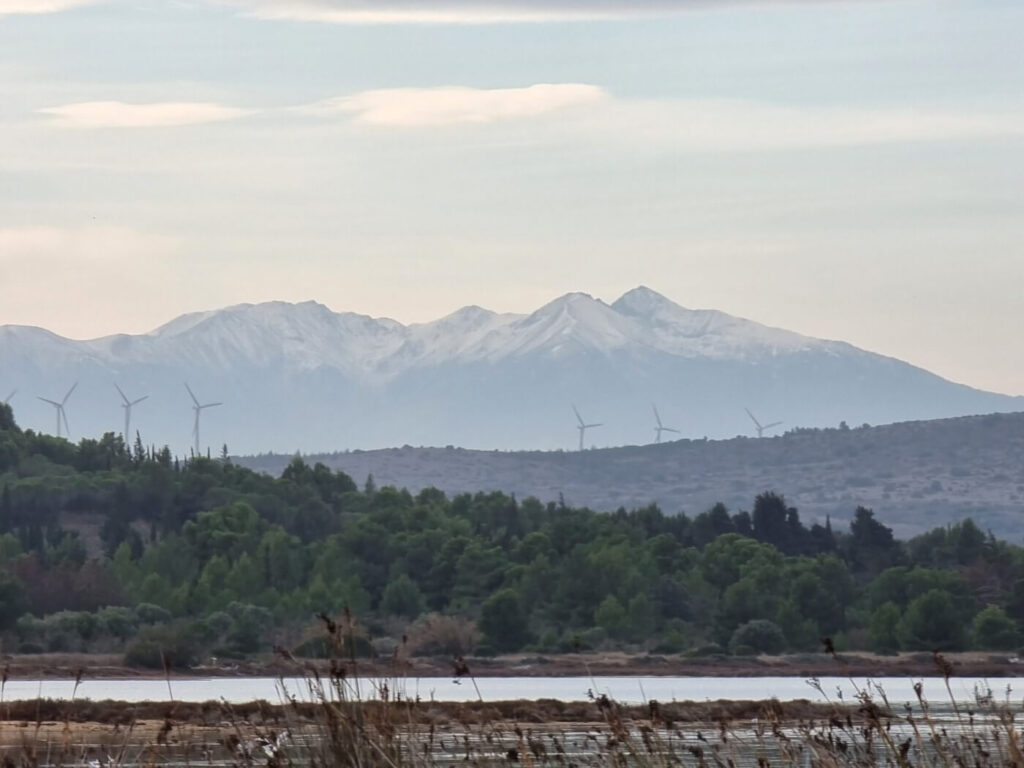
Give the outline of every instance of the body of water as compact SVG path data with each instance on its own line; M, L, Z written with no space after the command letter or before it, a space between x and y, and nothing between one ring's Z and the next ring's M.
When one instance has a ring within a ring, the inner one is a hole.
M493 677L475 679L423 678L388 680L389 692L409 698L454 702L482 699L486 701L553 699L568 701L588 700L590 694L605 694L621 703L642 703L651 699L662 701L757 700L767 699L854 702L859 690L883 690L891 703L916 700L912 684L922 681L926 698L937 705L950 700L942 678L866 678L827 677L819 678L820 691L801 677ZM195 702L217 700L238 703L262 699L272 703L284 702L286 695L309 701L311 694L308 682L300 678L254 678L208 678L164 679L86 679L75 689L74 680L11 680L4 686L4 700L30 700L38 697L58 699L112 699L132 702L173 700ZM991 690L997 700L1004 700L1009 688L1011 701L1020 701L1024 688L1024 678L951 678L950 685L954 698L960 702L974 701L976 691ZM362 698L375 698L375 679L348 680L345 684Z

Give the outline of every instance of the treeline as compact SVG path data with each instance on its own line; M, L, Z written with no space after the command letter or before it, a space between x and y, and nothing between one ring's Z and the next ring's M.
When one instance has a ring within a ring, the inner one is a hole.
M126 445L114 434L77 444L19 429L8 406L0 406L0 625L6 648L33 651L126 651L132 662L158 664L161 651L184 665L208 655L239 656L279 645L304 654L320 652L315 615L350 611L360 619L359 649L384 651L404 635L413 651L432 653L502 652L527 649L549 652L623 646L660 652L743 653L814 650L827 635L839 649L899 650L1016 649L1024 626L1024 550L986 534L969 520L901 542L868 509L857 508L846 530L834 530L828 522L806 526L782 496L770 491L758 495L749 511L730 511L720 504L692 517L651 508L603 513L492 492L454 497L429 488L415 495L368 481L361 487L345 474L295 459L278 479L254 473L222 459L175 459L168 450Z

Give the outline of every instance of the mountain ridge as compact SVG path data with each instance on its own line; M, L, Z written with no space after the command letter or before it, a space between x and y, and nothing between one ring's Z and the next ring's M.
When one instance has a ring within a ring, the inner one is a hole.
M428 323L406 324L353 312L336 312L316 301L251 303L183 315L141 335L117 334L76 342L33 327L0 326L0 387L19 388L25 398L14 403L25 426L48 431L52 414L28 395L67 389L74 380L83 381L67 409L78 413L77 435L119 430L120 403L112 384L153 396L136 421L144 439L187 452L192 409L183 381L226 405L202 416L212 447L226 443L242 453L273 449L330 450L408 444L459 445L484 448L554 448L576 444L571 402L604 426L586 434L599 445L629 444L649 438L650 403L658 403L664 419L691 437L727 437L748 432L752 424L742 409L794 426L876 423L1023 409L1024 399L989 393L945 380L911 364L860 349L844 342L818 339L713 310L690 310L640 285L609 304L582 292L564 294L527 314L497 313L472 304Z
M836 526L852 518L857 505L871 508L903 538L970 517L982 527L1016 542L1024 509L1024 470L1017 459L1024 451L1024 413L982 415L851 428L798 429L770 438L737 437L725 440L677 440L655 445L617 447L584 451L488 451L453 448L395 448L302 455L302 460L345 472L360 484L371 474L377 487L393 486L415 492L436 487L447 494L500 492L609 512L621 507L633 509L656 503L664 512L695 515L722 501L732 512L748 508L756 494L771 490L783 494L807 523L831 518ZM251 469L279 475L295 455L269 455L233 457L233 461Z

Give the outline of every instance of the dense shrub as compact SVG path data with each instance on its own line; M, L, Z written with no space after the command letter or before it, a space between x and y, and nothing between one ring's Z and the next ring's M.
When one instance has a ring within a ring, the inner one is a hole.
M761 619L755 619L744 624L736 629L730 640L729 647L733 654L740 655L753 653L778 654L784 650L786 643L784 634L779 626L773 622Z
M131 642L125 652L124 661L126 665L151 669L160 669L166 667L174 669L184 669L197 665L202 655L201 630L195 622L180 620L166 625L152 625L143 627L134 641Z

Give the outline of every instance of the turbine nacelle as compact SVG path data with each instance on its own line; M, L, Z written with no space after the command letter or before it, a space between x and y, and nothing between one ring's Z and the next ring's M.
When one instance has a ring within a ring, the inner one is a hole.
M126 446L129 440L130 431L131 411L132 407L149 398L149 396L145 395L135 400L130 400L116 382L114 385L121 397L123 401L122 407L125 411L125 423L123 436Z
M582 417L574 404L573 403L572 408L578 421L577 429L579 432L579 450L582 451L584 447L584 438L586 429L602 426L604 423L586 423Z
M38 396L38 399L55 407L56 413L56 436L59 438L63 436L70 437L70 431L65 409L64 407L79 383L76 381L67 392L60 402ZM67 435L61 435L62 423Z
M200 414L204 409L219 406L223 404L222 402L216 402L201 404L186 381L185 386L193 402L194 420L194 424L192 433L194 440L194 454L197 458L200 454Z
M754 423L758 438L763 437L763 433L767 430L775 427L781 425L784 421L778 421L763 425L759 422L752 412L747 408L743 408Z
M659 413L655 405L652 402L652 408L656 421L656 425L654 428L656 435L656 443L660 443L661 439L662 433L667 432L680 434L680 430L663 426Z

